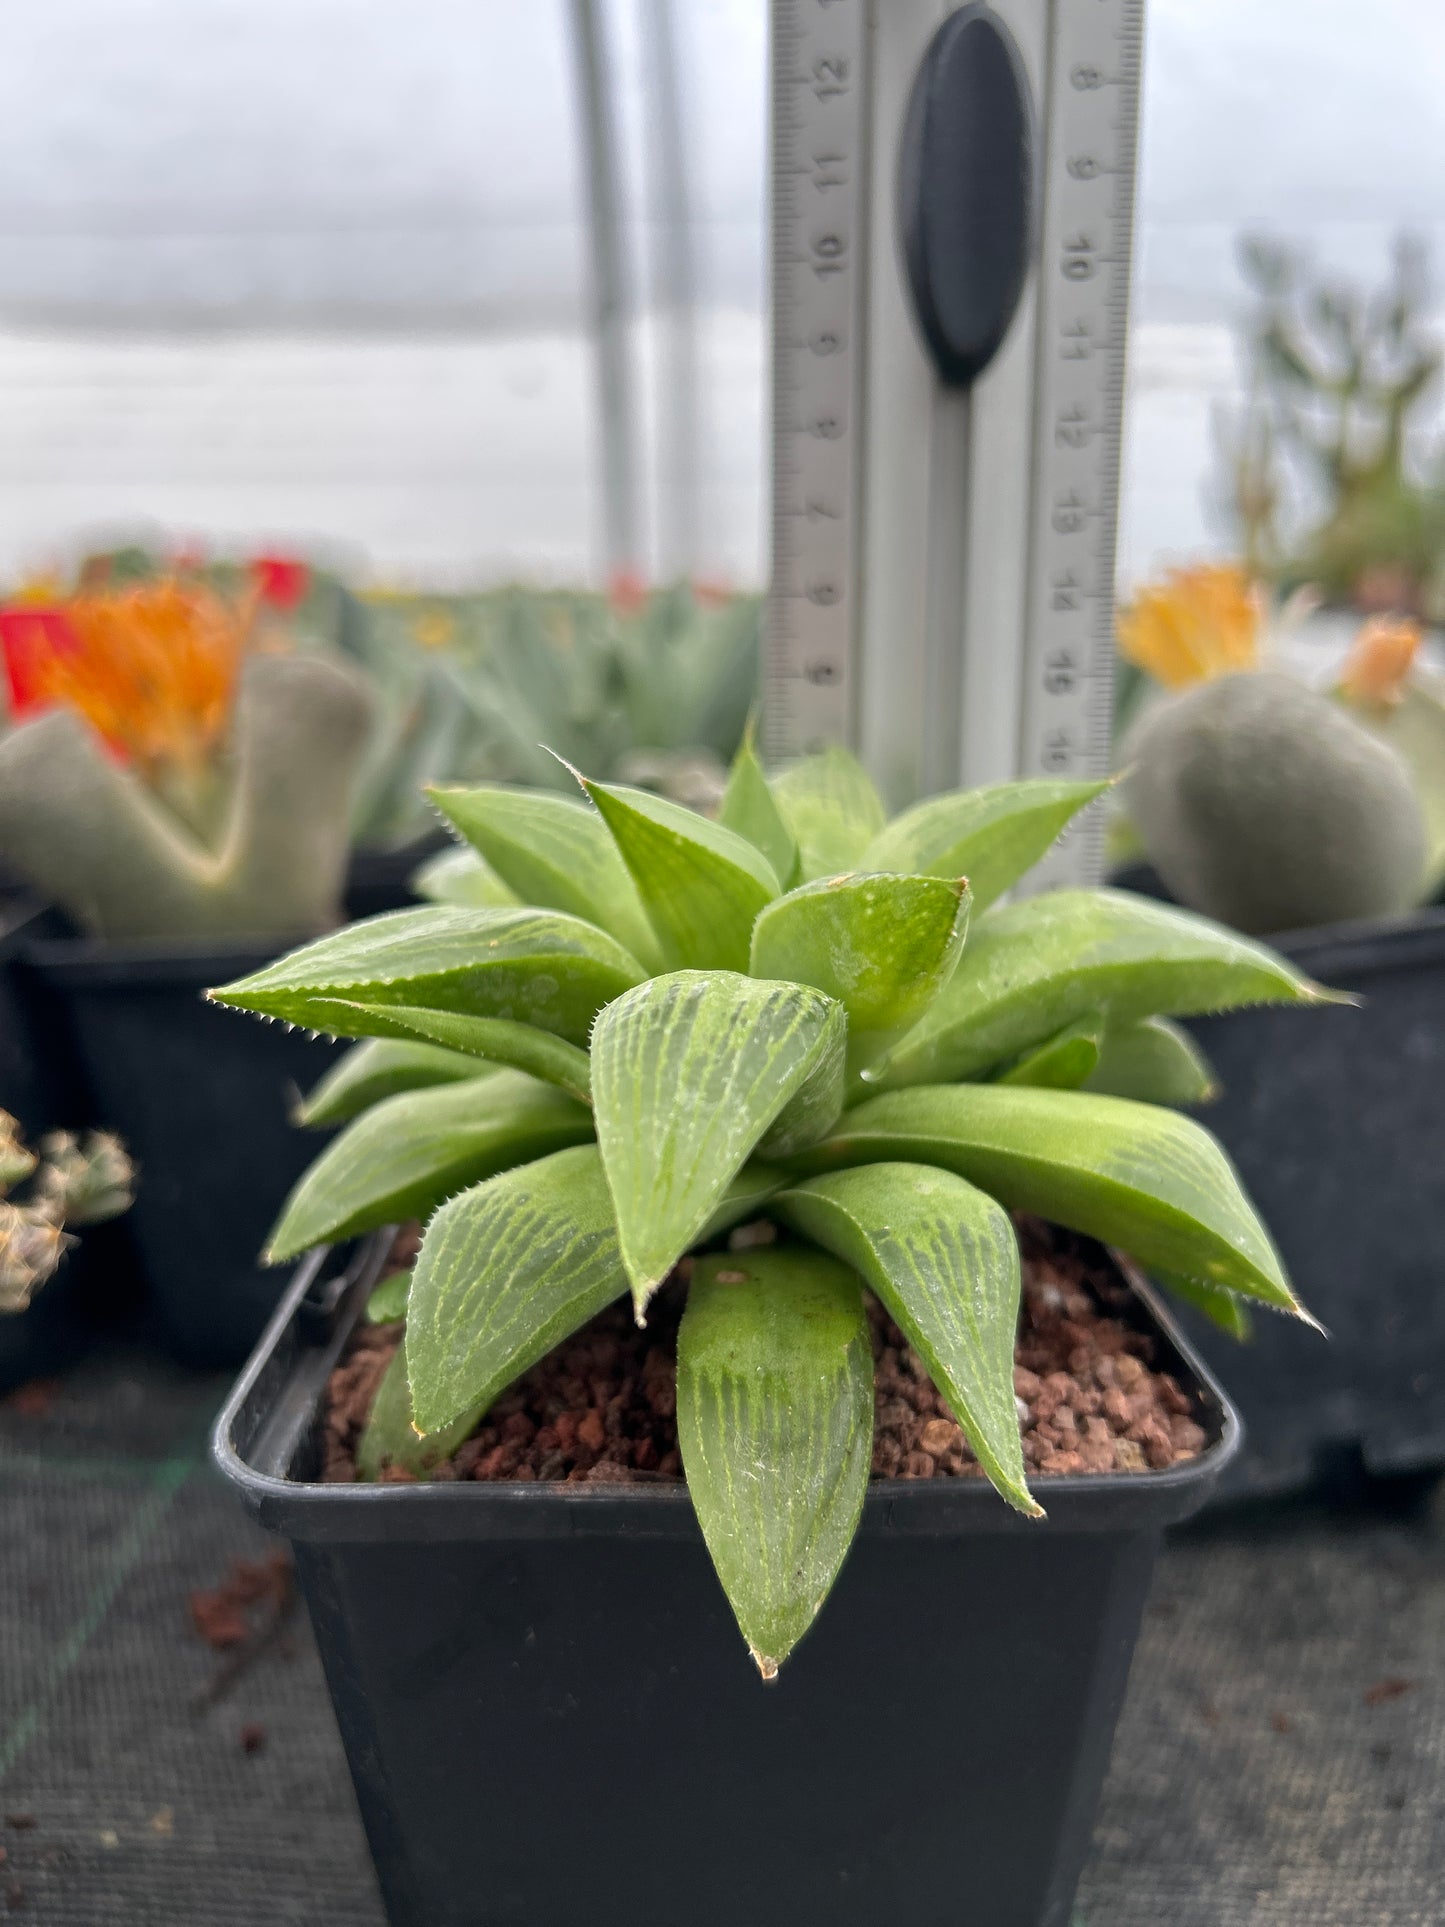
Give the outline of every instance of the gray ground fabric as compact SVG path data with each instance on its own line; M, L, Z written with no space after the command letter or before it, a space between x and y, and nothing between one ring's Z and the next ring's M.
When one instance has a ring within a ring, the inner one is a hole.
M93 1362L64 1383L45 1413L0 1404L0 1890L17 1919L79 1927L382 1927L383 1919L305 1615L215 1706L192 1706L218 1664L189 1628L187 1593L221 1580L231 1559L265 1544L204 1460L206 1425L225 1387L132 1354ZM1080 1927L1438 1927L1445 1918L1445 1533L1427 1501L1380 1503L1344 1511L1285 1506L1196 1526L1167 1547L1151 1599L1090 1864L1079 1897ZM265 1747L244 1752L241 1729L264 1725Z

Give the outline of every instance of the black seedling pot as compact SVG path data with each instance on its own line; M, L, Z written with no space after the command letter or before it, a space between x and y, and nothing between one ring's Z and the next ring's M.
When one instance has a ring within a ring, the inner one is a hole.
M186 1361L203 1366L232 1365L245 1357L275 1306L284 1277L257 1264L262 1243L291 1185L318 1151L318 1138L293 1127L287 1114L293 1094L323 1073L337 1047L276 1024L261 1024L203 1001L203 990L260 967L284 947L274 942L252 948L127 944L70 938L31 941L24 951L24 973L61 1014L87 1086L85 1121L118 1131L139 1166L136 1201L125 1221L166 1340Z
M392 1927L702 1927L1064 1927L1090 1832L1161 1529L1201 1505L1237 1447L1237 1418L1164 1323L1161 1352L1201 1396L1211 1443L1197 1461L1160 1473L1041 1480L1047 1523L1022 1521L980 1480L875 1483L857 1542L817 1623L771 1687L761 1684L711 1568L685 1487L510 1484L320 1485L317 1476L322 1391L387 1253L373 1240L346 1269L317 1253L303 1265L216 1425L214 1455L260 1521L292 1539Z
M1331 1335L1329 1343L1295 1322L1256 1312L1254 1341L1241 1348L1192 1315L1184 1319L1193 1341L1237 1398L1250 1440L1223 1484L1226 1495L1280 1493L1363 1459L1366 1470L1389 1474L1445 1464L1445 908L1431 908L1394 920L1327 927L1271 941L1319 982L1360 994L1361 1008L1247 1010L1190 1022L1219 1075L1224 1095L1200 1116L1226 1147L1274 1237L1301 1296Z

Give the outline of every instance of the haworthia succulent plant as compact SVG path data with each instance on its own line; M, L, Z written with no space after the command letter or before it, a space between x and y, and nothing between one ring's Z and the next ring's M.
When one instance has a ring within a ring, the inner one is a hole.
M665 1277L690 1278L678 1352L679 1431L685 1471L712 1558L758 1666L771 1676L812 1621L843 1561L862 1505L870 1455L873 1374L863 1293L871 1289L909 1338L998 1492L1025 1514L1039 1511L1025 1478L1011 1375L1021 1264L1009 1210L1022 1208L1128 1250L1169 1289L1238 1333L1250 1301L1306 1316L1227 1158L1202 1126L1153 1101L1197 1103L1211 1082L1206 1064L1168 1016L1269 1000L1312 1004L1326 996L1277 955L1197 917L1115 892L1068 891L967 917L1010 887L1100 786L1036 781L935 799L889 824L862 768L833 751L768 780L745 741L716 824L645 793L588 782L589 802L488 787L442 794L444 811L519 905L431 908L371 920L313 944L216 996L399 1054L332 1075L309 1109L331 1119L374 1092L298 1185L271 1240L273 1257L406 1215L430 1218L405 1300L404 1365L388 1376L361 1460L365 1472L398 1462L421 1475L521 1372L613 1300L630 1298L639 1318ZM726 1228L759 1216L771 1225L741 1251L717 1250Z

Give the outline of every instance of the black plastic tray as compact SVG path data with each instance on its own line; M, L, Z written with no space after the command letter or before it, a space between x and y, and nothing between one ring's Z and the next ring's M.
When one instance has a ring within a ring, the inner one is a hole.
M1165 1472L1039 1481L1047 1522L1025 1522L980 1481L878 1482L869 1491L858 1539L820 1619L772 1687L760 1684L709 1563L686 1488L461 1483L351 1486L317 1485L319 1398L387 1253L384 1237L339 1260L317 1253L303 1265L216 1424L214 1456L258 1519L292 1539L389 1915L402 1927L875 1927L902 1920L914 1927L1064 1927L1088 1840L1161 1530L1200 1507L1239 1446L1237 1417L1149 1298L1166 1356L1199 1394L1211 1442L1197 1461Z

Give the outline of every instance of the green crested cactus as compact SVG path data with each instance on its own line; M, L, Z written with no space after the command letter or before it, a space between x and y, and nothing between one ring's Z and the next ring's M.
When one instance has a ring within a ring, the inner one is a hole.
M1222 677L1172 697L1148 713L1125 748L1125 795L1130 817L1151 862L1178 900L1245 932L1264 933L1402 912L1418 902L1426 872L1427 844L1423 812L1407 769L1393 750L1330 700L1285 674L1258 672Z
M56 1271L67 1249L77 1241L65 1227L98 1224L123 1213L134 1199L134 1169L120 1141L110 1133L90 1132L82 1138L66 1132L51 1133L41 1140L38 1156L23 1144L15 1118L0 1111L0 1316L25 1312L36 1293ZM30 1179L29 1197L16 1203L9 1192Z
M907 1334L998 1492L1029 1517L1042 1510L1027 1486L1012 1373L1022 1274L1011 1209L1031 1212L1130 1252L1166 1285L1237 1332L1247 1300L1305 1316L1227 1158L1200 1124L1152 1100L1193 1102L1208 1088L1207 1066L1163 1018L1246 1003L1329 1001L1280 956L1189 913L1113 891L1073 890L994 907L1105 784L1031 781L931 799L890 823L864 771L836 750L768 780L745 744L717 823L643 791L585 780L586 801L493 787L440 793L439 806L517 901L430 905L356 923L211 994L234 1007L344 1036L417 1042L476 1059L477 1077L437 1084L438 1059L386 1060L366 1107L326 1147L292 1193L269 1240L272 1261L414 1215L428 1220L409 1288L391 1282L373 1315L406 1317L357 1458L364 1478L395 1468L425 1478L526 1369L618 1298L642 1321L665 1279L687 1281L678 1349L678 1429L684 1469L709 1552L760 1671L770 1678L818 1613L852 1541L869 1476L874 1389L865 1286ZM352 1089L378 1072L375 1060L354 1067Z
M242 672L226 759L223 823L214 845L205 843L131 770L112 760L83 718L66 708L53 709L12 729L0 742L0 858L66 911L83 930L111 939L286 937L324 929L338 920L349 844L348 817L353 781L367 738L371 710L363 688L351 673L322 659L261 654L248 660Z

